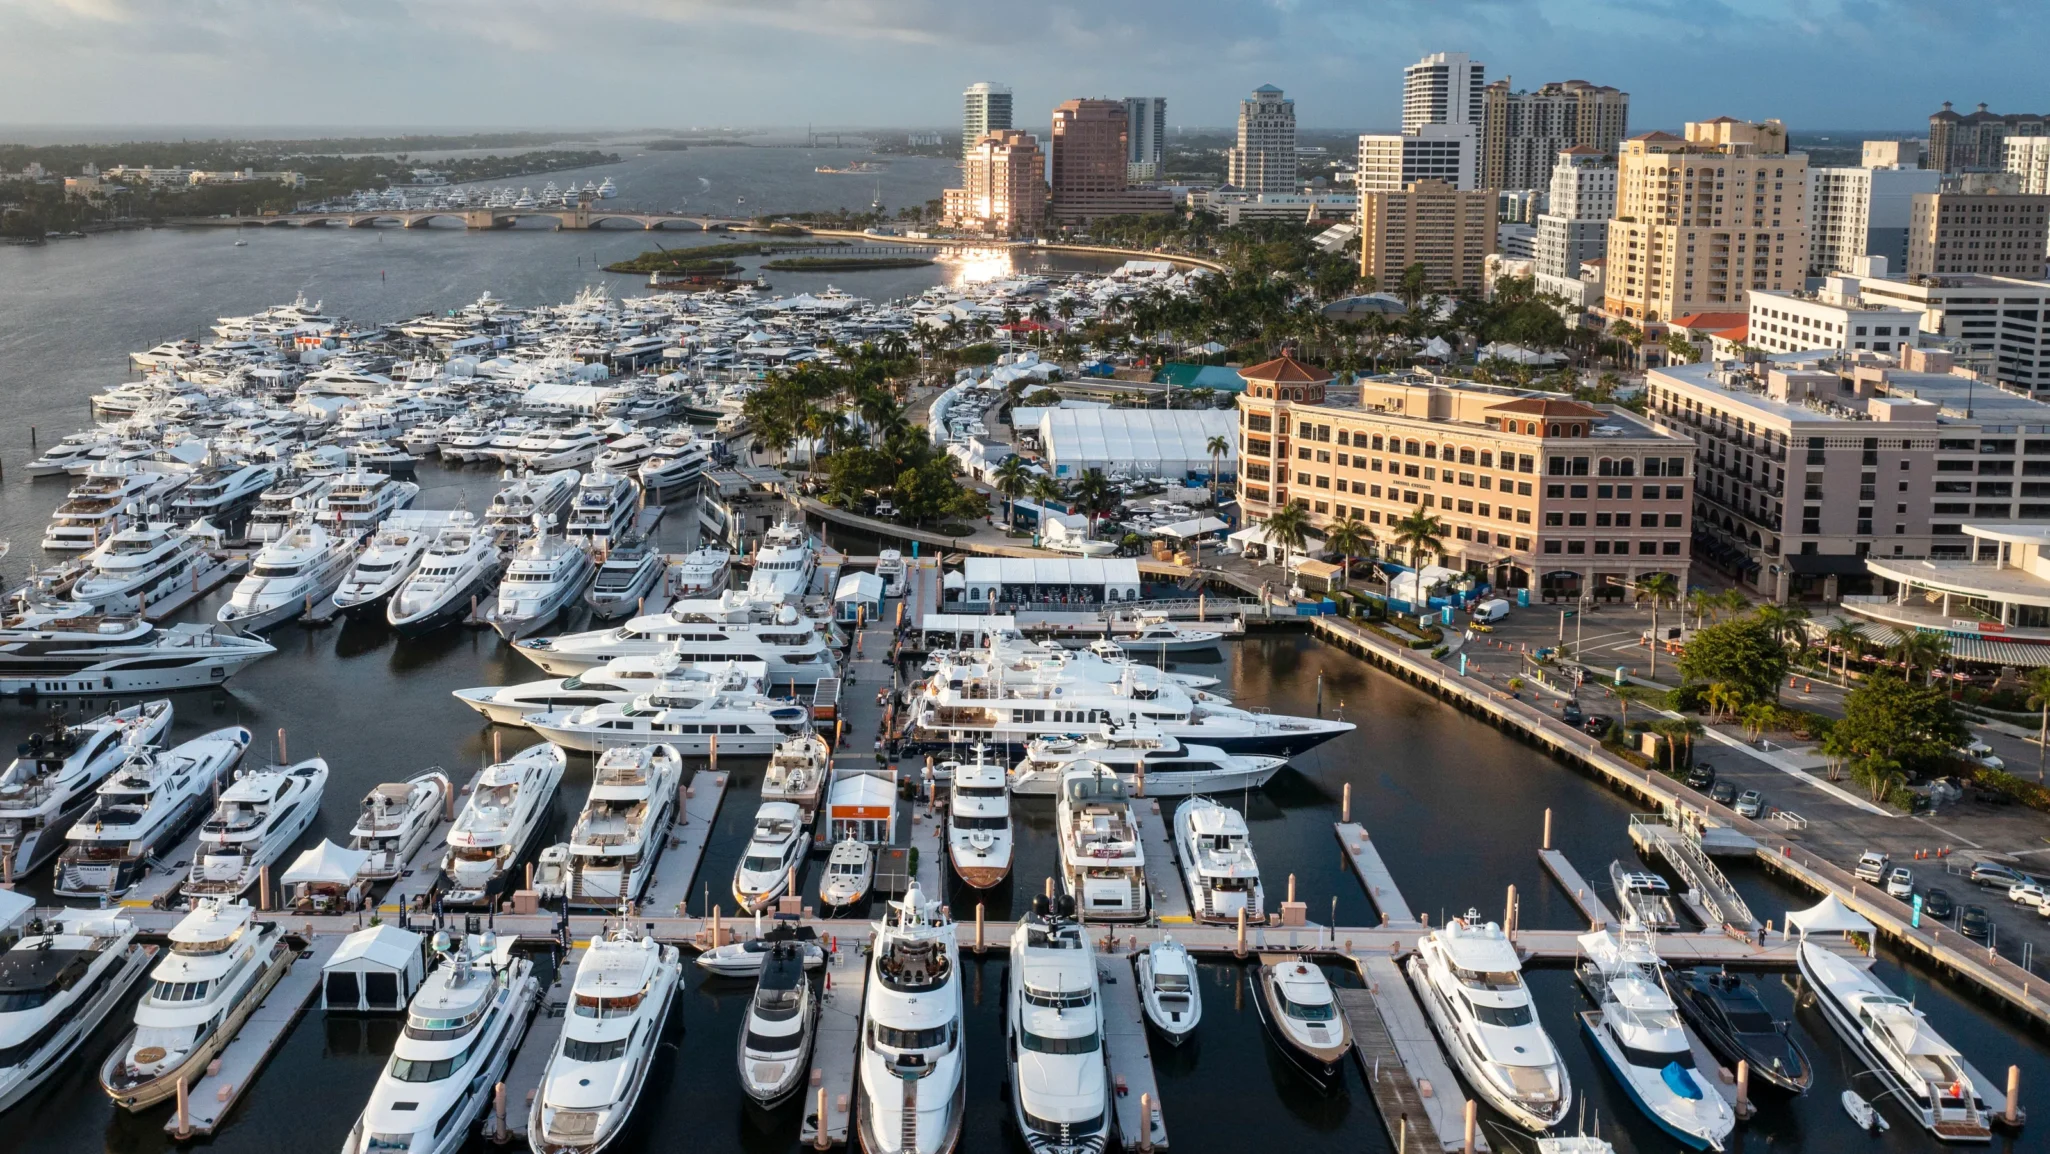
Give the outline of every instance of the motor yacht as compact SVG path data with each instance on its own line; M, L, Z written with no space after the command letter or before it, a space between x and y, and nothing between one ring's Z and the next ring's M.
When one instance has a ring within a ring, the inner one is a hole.
M362 801L357 818L350 832L347 848L370 855L358 870L357 879L366 882L397 879L432 834L449 804L452 788L448 775L438 769L424 772L404 782L384 783L373 788Z
M853 1111L862 1149L869 1154L950 1154L959 1142L965 1107L965 1052L962 1031L963 1005L955 924L943 914L937 901L929 901L914 881L902 901L891 901L889 915L877 925L864 999L862 1035L857 1060L858 1108Z
M831 766L831 751L826 742L814 732L807 733L778 744L765 769L761 791L762 800L793 802L806 810L815 810Z
M690 552L670 566L669 578L671 590L679 598L717 598L727 591L732 555L728 551L710 547L701 547Z
M119 897L145 876L159 852L168 852L203 813L214 786L239 762L252 738L248 729L227 726L164 751L132 744L122 765L97 788L95 800L66 834L66 847L58 857L52 891L64 897Z
M875 572L884 581L883 592L884 599L902 596L905 590L907 571L901 552L896 549L882 549L879 554Z
M1539 1019L1522 975L1519 954L1498 925L1484 922L1471 910L1465 918L1454 918L1441 929L1425 934L1405 967L1439 1036L1471 1088L1490 1105L1524 1128L1541 1133L1564 1122L1573 1097L1567 1069Z
M150 692L221 684L241 667L276 651L262 640L197 624L157 626L139 617L106 617L92 613L88 606L72 602L52 602L33 597L26 606L0 619L0 694L124 696Z
M226 604L217 613L217 621L247 633L260 632L297 618L317 604L327 601L346 579L354 563L356 538L315 521L303 521L258 551L247 573L237 584Z
M1149 727L1103 727L1094 735L1079 737L1049 736L1032 739L1010 776L1012 793L1022 796L1050 796L1056 794L1066 765L1078 759L1094 760L1114 770L1129 788L1137 789L1142 768L1146 796L1161 798L1241 792L1262 786L1287 764L1287 758L1247 754L1228 754L1214 746L1183 742Z
M607 551L583 595L583 601L599 619L615 619L641 613L647 597L654 593L662 579L666 566L666 558L646 539L621 540Z
M1263 955L1261 963L1249 977L1255 984L1253 1003L1264 1027L1290 1061L1321 1088L1329 1089L1343 1079L1343 1065L1351 1046L1349 1026L1322 968L1310 957L1284 956L1271 958Z
M170 946L151 971L152 984L134 1010L135 1027L101 1066L100 1084L117 1105L134 1113L176 1097L180 1086L196 1083L291 964L304 943L284 935L275 923L257 921L254 908L245 902L203 897L169 933Z
M795 873L802 863L807 847L804 815L797 805L790 802L763 802L757 809L750 839L735 870L732 892L742 911L751 912L765 909L785 893L796 893Z
M562 749L543 742L485 769L447 836L448 849L442 860L444 903L463 906L486 905L511 883L514 869L546 827L550 804L567 765Z
M315 519L352 543L369 536L382 521L396 511L410 507L421 489L417 483L395 479L386 473L353 468L334 477L327 493L316 502Z
M637 476L646 491L665 492L700 479L709 467L713 454L711 443L698 437L693 431L686 427L665 434L638 465Z
M379 525L330 599L338 610L350 614L379 611L419 567L442 526L447 523L447 514L404 511L395 514Z
M1172 1044L1178 1045L1192 1034L1201 1018L1201 998L1196 965L1186 947L1168 935L1137 954L1136 962L1142 1007L1146 1020Z
M275 466L237 462L229 462L206 468L175 493L166 506L167 519L180 525L203 520L216 527L232 540L239 537L261 497L278 480Z
M594 549L612 546L631 534L638 516L641 494L640 485L630 476L593 471L582 478L575 495L566 527L566 535Z
M135 922L112 911L60 910L50 917L33 920L19 939L0 957L0 1111L19 1103L68 1061L145 974L157 950L137 943Z
M1106 767L1094 761L1076 760L1065 769L1056 806L1056 823L1064 891L1078 902L1079 916L1086 921L1144 921L1148 911L1144 849L1124 784Z
M418 566L386 604L386 620L400 636L420 636L457 621L472 611L475 602L491 594L503 564L499 550L470 515L457 512L454 522L438 531Z
M803 616L795 605L757 602L744 593L730 592L715 600L686 600L673 603L666 612L637 616L618 626L553 637L530 638L515 643L514 649L554 677L569 677L619 657L673 655L688 665L714 665L736 660L757 659L765 661L772 686L812 688L823 677L838 676L836 647L840 635L830 621Z
M586 708L604 704L625 704L650 691L659 682L700 683L705 692L762 692L767 685L766 664L758 658L703 666L689 666L672 653L619 658L571 677L547 679L508 686L485 686L454 691L455 697L497 725L523 725L530 714Z
M680 950L623 928L594 940L579 962L571 983L568 1012L529 1111L528 1141L535 1154L594 1154L607 1148L624 1131L659 1054L664 1028L683 980Z
M547 517L546 526L561 523L577 490L581 474L575 469L567 468L547 473L504 474L501 479L509 482L494 497L484 516L485 526L502 548L511 548L519 541L539 532L545 524L536 517Z
M98 786L137 749L160 743L173 717L173 705L167 698L122 708L73 726L54 719L49 729L34 731L18 756L0 774L0 872L9 883L27 876L60 850L73 823L94 800Z
M628 702L529 714L521 722L550 741L569 749L592 753L617 745L665 743L687 756L708 756L715 751L733 756L767 756L780 744L807 732L812 715L807 707L769 698L755 690L727 690L710 683L688 680L680 682L661 682Z
M89 468L92 462L104 458L104 449L118 438L103 429L67 435L24 467L27 476L32 478L68 474L77 469Z
M1681 928L1670 885L1663 877L1648 871L1631 871L1618 859L1610 864L1610 877L1620 911L1626 923L1645 929L1662 932Z
M750 1098L770 1108L790 1098L804 1085L820 1007L819 997L806 973L806 955L801 943L786 940L773 943L762 955L759 977L737 1043L737 1063L742 1086Z
M439 959L409 1003L405 1025L363 1111L343 1145L343 1154L454 1154L474 1139L474 1124L493 1097L530 1022L540 993L532 962L511 952L515 939L486 933L455 940L440 930L432 942Z
M1175 809L1173 820L1175 844L1197 921L1235 923L1242 912L1249 923L1265 922L1264 892L1244 815L1207 797L1190 797Z
M216 551L222 543L219 532L204 524L188 529L161 522L133 523L117 531L84 557L90 568L72 587L71 597L106 615L138 615L154 620L164 618L222 582L234 566Z
M203 823L191 870L180 891L186 897L238 897L258 882L262 869L277 862L312 822L319 808L330 769L324 759L318 757L294 764L238 773L232 783L221 793L210 816Z
M1631 1099L1660 1129L1689 1149L1721 1150L1736 1122L1733 1105L1724 1099L1714 1078L1699 1069L1681 1015L1661 983L1661 968L1649 940L1649 931L1627 932L1622 939L1605 930L1579 937L1585 960L1576 968L1578 979L1598 1008L1580 1013L1582 1024L1600 1056Z
M824 964L825 950L812 927L799 925L797 915L779 915L769 928L755 937L729 943L701 953L697 957L698 966L714 976L725 978L752 978L759 974L769 955L780 945L793 945L798 952L806 969L816 969ZM757 925L762 920L757 914Z
M1018 924L1011 937L1006 1006L1006 1047L1014 1118L1027 1146L1037 1154L1101 1154L1110 1137L1113 1120L1104 1045L1105 1023L1098 995L1099 980L1095 952L1083 926L1073 918L1073 900L1034 895L1030 914Z
M1165 617L1154 615L1143 615L1134 622L1136 628L1130 633L1113 633L1112 641L1125 652L1141 658L1214 650L1222 642L1224 635L1219 631L1192 629L1175 625Z
M360 441L348 446L346 460L350 470L399 477L410 477L416 472L417 458L393 441L382 439Z
M989 760L986 747L977 746L974 761L957 765L949 790L946 830L948 857L954 874L973 889L988 889L1002 882L1011 872L1014 845L1011 824L1010 797L1003 765Z
M1664 982L1683 1018L1711 1052L1732 1069L1745 1062L1753 1080L1753 1091L1765 1087L1792 1094L1804 1093L1813 1082L1813 1068L1804 1050L1793 1037L1787 1022L1775 1019L1752 984L1727 970L1700 967L1673 972Z
M85 552L100 545L117 531L122 514L130 509L143 513L159 507L193 476L189 466L144 460L96 462L53 514L40 545L48 552Z
M768 529L756 551L746 589L752 595L796 598L808 593L816 566L817 556L810 534L803 524L783 521Z
M549 625L576 600L592 579L595 568L585 547L549 532L546 517L536 514L533 534L518 544L505 569L491 616L492 627L507 640L516 641Z
M868 844L856 838L848 837L835 843L830 849L820 893L823 906L841 910L849 909L865 901L873 884L874 874L874 852Z
M245 532L246 540L259 545L273 541L284 535L292 526L305 519L326 495L332 485L332 478L305 474L287 475L264 491L250 515Z
M639 432L630 432L605 442L591 463L595 469L610 473L638 476L640 466L653 453L654 443L647 435Z
M656 745L610 748L598 757L593 772L591 791L570 835L567 897L573 906L616 910L626 903L638 902L650 880L678 810L683 772L681 757L672 746Z

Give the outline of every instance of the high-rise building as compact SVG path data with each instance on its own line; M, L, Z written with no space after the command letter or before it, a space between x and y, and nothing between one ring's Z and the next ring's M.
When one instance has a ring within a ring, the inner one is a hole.
M1561 150L1552 166L1546 212L1537 215L1534 260L1539 289L1577 299L1581 265L1606 255L1608 220L1615 214L1617 170L1615 160L1584 144ZM1560 283L1547 283L1550 277Z
M1360 137L1356 183L1361 191L1397 191L1418 180L1439 180L1464 191L1477 188L1477 136L1472 124L1433 124L1397 134L1367 134Z
M1461 53L1435 53L1405 68L1402 129L1407 133L1425 124L1472 124L1478 134L1483 130L1485 66Z
M2046 227L2050 227L2050 196L2000 193L1934 192L1913 195L1910 217L1906 271L1909 277L1952 274L1968 274L2035 279L2045 277Z
M1411 265L1424 265L1428 285L1434 290L1478 297L1485 285L1484 266L1487 256L1497 249L1497 195L1491 190L1460 190L1441 180L1416 181L1397 191L1363 191L1360 197L1361 275L1374 277L1381 285L1394 285Z
M1103 99L1077 99L1064 102L1053 111L1051 143L1050 215L1056 223L1069 224L1106 216L1169 211L1173 205L1172 192L1129 188L1127 177L1127 112L1125 102Z
M1898 150L1871 148L1896 142L1867 142L1864 155L1869 159L1895 157L1897 162L1880 165L1818 168L1810 171L1808 208L1809 240L1808 268L1812 276L1851 271L1858 257L1870 255L1884 256L1892 270L1906 268L1909 220L1914 195L1937 191L1943 175L1933 170L1898 166Z
M1626 135L1629 95L1614 88L1576 80L1546 84L1531 92L1514 92L1507 76L1485 87L1482 122L1485 128L1479 177L1481 186L1502 189L1543 189L1549 184L1552 167L1559 151L1576 146L1588 146L1602 155L1614 155Z
M1165 97L1127 97L1124 101L1127 119L1127 174L1129 179L1137 181L1153 180L1159 177L1164 160L1165 122Z
M2033 195L2050 194L2050 136L2008 138L2004 143L2005 171L2019 177L2019 192Z
M1944 102L1940 111L1929 118L1929 147L1925 165L1946 172L2001 170L2005 163L2004 144L2009 137L2037 137L2050 135L2050 118L2042 114L1992 114L1982 102L1973 113L1957 114L1950 102Z
M2041 396L2050 395L2050 310L2042 309L2047 287L2042 280L1965 274L1928 276L1914 279L1875 276L1861 277L1856 290L1864 303L1922 311L1921 332L1935 334L1969 367L2015 391Z
M1293 101L1284 97L1282 89L1264 84L1241 103L1236 145L1227 151L1227 183L1247 192L1283 194L1297 192L1296 120Z
M976 82L964 91L963 148L964 161L986 135L1010 129L1013 125L1013 93L1008 87L987 82Z
M1036 229L1042 218L1046 201L1045 158L1036 138L1024 131L1012 129L986 134L963 161L963 187L944 192L945 219L950 224L1010 235L1028 234Z
M1684 138L1657 131L1626 140L1619 155L1617 215L1608 228L1604 309L1611 317L1655 324L1699 312L1743 312L1749 289L1793 289L1804 285L1808 253L1806 155L1786 152L1786 128L1776 119L1753 124L1724 117L1687 124Z

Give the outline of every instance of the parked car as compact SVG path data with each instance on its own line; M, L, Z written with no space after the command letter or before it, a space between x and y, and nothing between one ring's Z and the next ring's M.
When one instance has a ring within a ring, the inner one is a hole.
M1686 785L1698 790L1708 788L1716 783L1716 772L1712 764L1705 762L1701 762L1693 765L1688 771L1686 778Z
M1470 620L1475 624L1491 624L1507 617L1510 612L1511 606L1508 600L1496 598L1481 601L1474 605L1470 611Z
M1597 714L1586 717L1581 726L1582 730L1589 735L1598 738L1604 738L1614 725L1614 720L1608 716Z
M1759 790L1747 790L1738 796L1733 808L1738 815L1754 819L1760 816L1764 807L1763 796Z
M1571 725L1580 725L1584 719L1583 712L1576 701L1569 699L1562 705L1560 713L1562 720Z
M1987 941L1991 933L1991 921L1985 909L1976 905L1966 905L1959 918L1959 929L1966 937L1979 941Z
M1876 885L1882 883L1890 860L1887 854L1876 851L1865 851L1860 857L1854 868L1854 876L1859 880L1869 882Z
M1711 800L1719 804L1730 805L1735 801L1738 792L1734 783L1726 782L1718 782L1712 789L1710 793Z
M2017 904L2039 909L2050 901L2050 895L2040 886L2027 881L2014 884L2007 891L2008 900Z
M1945 889L1939 888L1932 888L1923 895L1923 911L1925 915L1941 921L1947 921L1954 915L1956 908L1954 901Z
M1894 867L1887 875L1885 890L1889 896L1902 899L1909 899L1913 893L1913 874L1907 867Z
M1969 880L1977 885L2007 888L2029 880L2009 866L1991 862L1979 862L1974 864L1969 875Z

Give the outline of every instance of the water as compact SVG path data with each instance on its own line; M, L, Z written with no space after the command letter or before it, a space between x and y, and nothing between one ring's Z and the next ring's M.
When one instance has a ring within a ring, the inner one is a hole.
M1277 901L1291 873L1313 919L1360 925L1377 919L1330 831L1344 784L1353 785L1354 819L1368 826L1412 904L1437 920L1473 907L1498 919L1508 884L1517 885L1527 926L1573 928L1578 915L1536 861L1543 809L1553 810L1556 841L1590 877L1632 852L1624 829L1631 803L1525 745L1299 633L1259 633L1180 669L1217 676L1237 702L1304 714L1322 708L1361 727L1299 758L1263 791L1224 800L1245 806L1269 891ZM0 487L0 532L18 543L8 569L17 576L65 482L22 480L31 423L46 441L86 422L86 394L126 376L126 352L304 292L349 316L380 319L460 303L486 288L514 302L563 299L592 278L590 259L636 253L647 239L637 233L262 231L238 250L223 232L161 230L0 253L0 394L11 404L0 459L16 476ZM267 756L281 727L293 756L325 755L333 767L326 808L306 842L343 837L365 790L436 764L463 773L490 755L489 731L447 691L539 676L491 633L455 629L403 642L375 621L277 630L278 652L221 690L177 695L176 738L235 723L257 732L256 757ZM1158 1054L1161 1094L1176 1150L1386 1151L1391 1148L1359 1070L1328 1096L1307 1088L1263 1038L1235 963L1204 964L1205 1021L1190 1047ZM760 1111L745 1102L731 1064L747 988L705 979L694 966L662 1059L623 1150L690 1145L763 1153L795 1150L801 1110ZM316 1009L301 1020L210 1148L230 1154L337 1147L360 1109L396 1034L392 1023L328 1022ZM0 1152L163 1150L165 1109L134 1117L114 1112L96 1085L97 1067L126 1027L118 1013L64 1073L11 1113ZM1845 1084L1871 1094L1871 1077L1852 1077L1844 1049L1812 1010L1798 1012L1792 1028L1817 1065L1818 1088L1796 1102L1772 1101L1738 1135L1744 1150L1815 1149L1849 1141L1889 1150L1928 1149L1932 1143L1897 1114L1885 1139L1855 1136L1835 1099ZM1993 1077L2021 1064L2025 1102L2050 1090L2050 1049L2037 1034L1884 951L1879 972ZM1577 1030L1582 1001L1563 967L1531 972L1540 1012L1602 1131L1626 1152L1673 1148L1628 1102ZM1005 962L994 957L967 963L970 1100L964 1150L1022 1150L1007 1117L999 995ZM1050 802L1021 800L1016 881L982 896L994 918L1018 913L1055 863ZM741 762L703 864L699 893L724 894L759 794L760 762ZM422 505L483 507L497 483L484 468L455 472L424 466ZM1757 870L1738 868L1735 881L1763 917L1812 902ZM873 296L914 291L960 270L834 276L834 284ZM589 784L589 761L577 758L553 809L556 832L565 831ZM0 740L25 736L42 710L0 701ZM692 518L682 509L660 531L671 548L688 542ZM1794 1004L1777 973L1757 977L1777 1013ZM2030 1143L2003 1134L1993 1148L2022 1151ZM965 917L977 896L949 895ZM505 731L505 753L532 739ZM210 618L219 593L193 611ZM699 150L660 159L697 161Z

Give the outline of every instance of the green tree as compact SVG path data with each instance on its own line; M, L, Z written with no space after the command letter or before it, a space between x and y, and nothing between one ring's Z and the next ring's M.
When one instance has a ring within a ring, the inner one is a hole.
M1367 552L1375 546L1376 539L1371 529L1364 522L1349 518L1326 527L1326 545L1332 551L1342 556L1344 560L1344 582L1349 584L1355 558Z
M1926 672L1933 671L1937 665L1950 651L1950 644L1947 639L1932 633L1917 630L1901 636L1887 651L1892 659L1902 663L1904 680L1912 681L1915 669L1919 667Z
M1787 651L1767 626L1753 618L1742 618L1701 628L1689 639L1678 664L1685 684L1726 685L1736 694L1738 707L1753 701L1776 700L1778 688L1786 673L1788 662Z
M1285 570L1292 555L1306 547L1310 514L1307 506L1299 498L1272 512L1265 523L1266 536L1270 545L1279 544L1283 550L1281 564Z
M1030 483L1031 474L1022 456L1014 453L1001 461L994 474L997 490L1006 500L1006 527L1013 527L1015 518L1015 502L1026 490Z
M1650 598L1655 609L1661 603L1677 603L1679 596L1679 581L1673 574L1666 572L1658 572L1647 575L1638 581L1636 588L1636 594L1639 599Z
M1121 503L1118 492L1101 470L1092 468L1083 472L1069 488L1068 499L1073 509L1089 518L1092 537L1099 519L1115 511Z
M1840 657L1841 675L1848 685L1848 665L1850 660L1863 654L1865 643L1862 627L1856 621L1843 620L1825 634L1824 641L1837 650Z
M1753 615L1763 625L1784 645L1799 633L1801 623L1809 618L1809 612L1802 606L1766 603L1758 606Z
M1914 685L1891 677L1874 677L1848 693L1844 700L1845 716L1834 724L1821 745L1825 754L1846 759L1856 767L1886 757L1912 773L1936 766L1969 738L1948 695L1940 688Z
M1444 523L1418 507L1393 524L1394 541L1404 549L1412 567L1421 568L1424 561L1432 556L1443 555L1443 536L1449 531Z
M1206 441L1205 449L1212 461L1211 482L1213 505L1222 501L1219 491L1222 458L1233 449L1229 439L1221 435L1214 435Z

